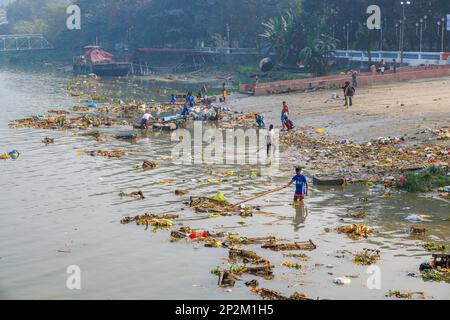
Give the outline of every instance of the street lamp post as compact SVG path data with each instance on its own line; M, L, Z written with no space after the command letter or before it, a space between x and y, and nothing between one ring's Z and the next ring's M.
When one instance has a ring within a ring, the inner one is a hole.
M444 17L439 21L437 22L438 28L438 35L441 35L441 52L444 52L444 44L445 26L445 17ZM441 27L442 25L442 29Z
M347 24L343 26L344 36L345 38L346 36L346 49L348 52L349 48L349 25L347 22Z
M380 51L383 51L383 30L386 26L386 18L381 22L380 29Z
M424 20L422 19L420 19L420 41L419 52L422 52L422 47L423 31L423 24Z
M350 24L347 23L346 27L348 28L346 28L347 32L347 52L349 49L349 42L350 28Z
M404 40L405 24L406 16L405 11L406 5L410 5L411 3L411 1L401 1L400 3L402 7L402 23L401 42L401 63L403 63L404 57Z

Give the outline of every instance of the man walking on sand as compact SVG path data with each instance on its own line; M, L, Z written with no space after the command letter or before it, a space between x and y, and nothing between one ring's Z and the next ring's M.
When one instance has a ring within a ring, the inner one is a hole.
M350 83L351 82L346 82L346 87L345 92L346 102L345 106L349 107L353 105L353 97L355 93L356 90L355 89Z

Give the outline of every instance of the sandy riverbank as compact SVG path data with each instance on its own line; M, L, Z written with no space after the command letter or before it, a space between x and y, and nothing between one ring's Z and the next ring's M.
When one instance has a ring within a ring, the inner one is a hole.
M357 141L365 141L381 137L407 135L421 140L420 132L428 128L434 128L450 126L450 78L441 78L428 80L420 80L358 88L353 107L346 109L342 99L331 100L333 93L338 93L342 98L342 91L326 90L309 93L296 93L254 97L235 98L231 103L234 110L247 112L251 111L264 113L267 123L280 124L281 102L286 100L290 106L291 115L297 126L312 126L316 128L324 128L329 133L337 137L351 139Z

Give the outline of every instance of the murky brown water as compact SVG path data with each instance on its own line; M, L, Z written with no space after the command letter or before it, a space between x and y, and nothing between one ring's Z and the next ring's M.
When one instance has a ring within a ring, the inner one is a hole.
M255 167L216 167L212 170L216 173L232 170L236 173L219 186L205 181L213 177L206 166L178 166L162 159L172 153L168 134L153 133L139 141L136 145L115 141L106 145L97 143L88 138L74 137L72 133L29 129L8 129L9 121L32 114L42 114L49 109L70 107L76 102L66 96L65 87L68 79L57 75L1 70L0 75L0 153L15 149L22 153L18 161L0 161L1 187L0 196L0 298L7 299L220 299L260 299L248 291L242 280L231 292L226 292L217 286L217 277L210 274L210 270L222 264L227 257L227 250L204 248L201 244L170 243L168 231L152 233L134 225L120 225L123 216L151 213L178 213L184 225L215 231L233 231L245 236L265 236L269 234L288 240L313 240L318 246L317 250L307 253L311 257L302 270L296 272L281 266L283 255L250 246L275 264L275 281L260 280L261 285L288 294L299 291L312 298L343 299L383 299L389 289L424 291L429 298L450 299L450 288L448 284L425 283L419 278L408 277L408 273L417 272L419 264L429 259L430 254L421 247L422 241L411 239L407 233L412 224L404 220L410 214L429 214L431 221L417 224L430 230L429 240L450 244L450 207L447 203L422 196L396 195L385 197L383 193L369 192L365 187L351 186L344 192L339 189L313 187L305 211L291 207L292 191L283 192L252 203L268 214L257 214L252 218L226 217L211 219L195 213L183 203L188 197L181 198L173 196L176 189L190 189L193 196L213 195L219 190L234 202L290 181L292 164L284 163L281 176L270 178L251 175ZM349 257L337 258L338 250L356 251L365 248L380 248L382 290L369 290L366 286L366 267L355 265ZM367 240L353 241L335 232L327 233L323 230L356 222L374 226L378 232ZM76 150L124 148L129 155L118 160L80 156ZM79 265L82 273L82 289L77 291L66 290L66 268L71 265ZM162 167L145 173L133 169L134 164L140 165L144 159L159 159ZM358 220L347 217L353 206L366 206L369 218ZM139 201L118 197L121 191L130 192L142 189L147 199ZM333 284L333 277L356 276L348 287L340 287ZM40 142L46 136L55 137L55 144L46 147ZM174 185L160 185L160 180L173 179L179 181ZM369 197L369 203L360 203L360 197ZM288 287L304 280L304 286ZM123 128L112 128L107 131L127 131Z

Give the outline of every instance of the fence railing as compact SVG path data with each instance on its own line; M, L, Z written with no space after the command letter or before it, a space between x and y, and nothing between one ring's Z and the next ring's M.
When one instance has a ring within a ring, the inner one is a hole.
M0 52L23 51L40 50L44 50L53 49L53 47L42 34L21 34L19 35L0 35Z

